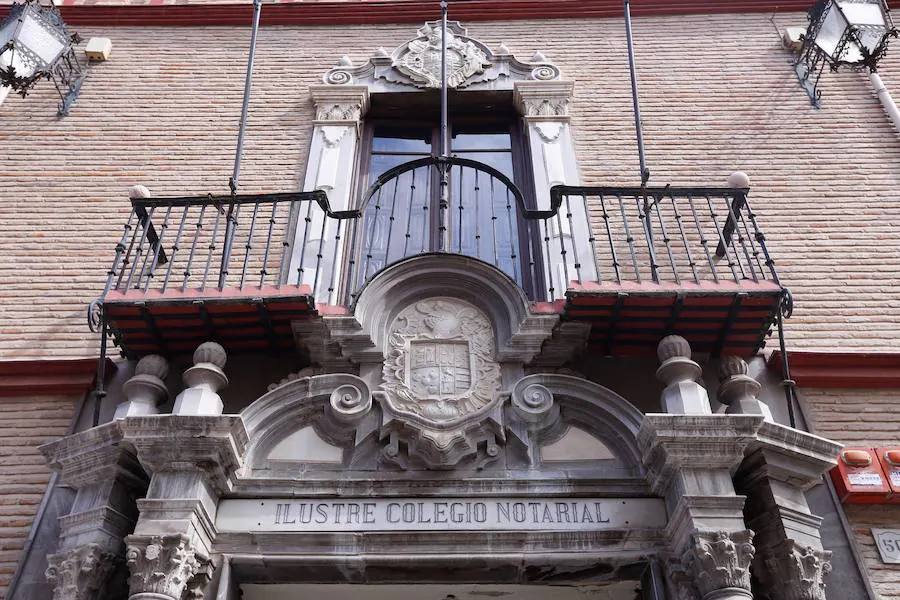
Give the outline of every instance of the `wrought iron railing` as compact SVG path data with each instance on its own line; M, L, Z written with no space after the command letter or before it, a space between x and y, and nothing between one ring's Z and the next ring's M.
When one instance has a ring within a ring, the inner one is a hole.
M555 187L533 209L506 175L487 165L467 159L424 158L401 165L378 178L365 195L362 211L333 211L324 192L147 199L133 199L133 209L117 247L100 302L114 291L136 300L154 295L240 294L271 287L273 293L304 293L323 303L352 303L361 288L384 268L404 258L431 252L456 253L494 264L522 286L533 300L557 300L569 289L612 289L641 285L646 289L769 281L780 284L759 225L747 201L748 189L725 188ZM445 166L451 176L446 202L434 203L434 189Z
M332 267L340 261L341 236L346 229L344 222L359 217L358 211L331 211L325 192L313 192L255 195L132 199L132 210L116 248L113 263L109 271L101 302L113 291L134 296L235 290L240 291L268 286L283 288L308 286L306 293L314 290L331 288L337 275Z
M550 268L546 274L547 292L552 299L575 284L580 286L638 284L671 284L676 286L769 281L780 285L765 239L747 199L749 188L652 187L589 187L555 186L551 191L552 206L559 208L553 217L541 219L543 253Z

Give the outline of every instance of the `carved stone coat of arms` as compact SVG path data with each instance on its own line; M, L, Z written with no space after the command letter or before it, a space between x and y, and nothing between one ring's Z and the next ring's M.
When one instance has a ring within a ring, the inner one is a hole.
M394 61L394 67L414 81L426 87L437 88L441 87L441 62L442 32L440 28L427 24L419 31L420 37L408 43L406 49ZM461 87L472 77L491 65L485 53L471 41L460 39L448 30L447 35L447 77L448 87L453 88Z
M494 358L494 331L486 315L474 306L459 299L439 297L420 301L406 308L395 318L389 332L382 387L394 411L439 426L461 421L487 407L500 389L500 369Z

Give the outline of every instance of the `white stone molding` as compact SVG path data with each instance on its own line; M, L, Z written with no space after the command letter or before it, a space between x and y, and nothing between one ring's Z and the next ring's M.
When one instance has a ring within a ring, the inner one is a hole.
M343 85L312 85L309 90L315 109L315 120L303 189L308 191L319 190L326 192L332 210L340 211L352 209L351 191L356 170L360 123L369 106L369 91L367 86ZM284 283L309 285L317 302L336 304L341 281L344 247L336 239L338 226L346 230L348 223L326 218L324 211L316 205L301 205L292 215L293 230L287 237L292 240ZM319 253L322 261L316 270Z
M168 374L169 368L167 360L160 355L149 355L140 359L135 368L133 376L124 383L122 388L127 400L117 406L113 419L121 419L131 416L158 414L158 406L166 401L169 397L168 390L164 380Z
M223 370L227 360L227 356L223 347L216 342L205 342L196 349L193 355L194 365L186 370L183 375L183 380L187 388L176 397L172 414L188 416L216 416L222 414L223 404L221 399L217 392L228 384L228 380Z
M439 21L432 21L419 28L415 38L400 45L392 53L380 47L367 62L356 66L345 56L337 64L323 76L324 83L332 86L365 85L373 92L408 91L412 88L440 88L440 51L442 34ZM509 49L502 45L495 51L476 39L469 37L467 30L455 21L449 21L447 40L449 74L448 87L455 89L469 88L474 89L509 90L514 81L551 81L559 78L561 72L540 53L536 53L530 61L522 61L510 54Z
M290 378L282 384L273 388L242 411L241 416L251 441L247 449L245 462L250 473L255 469L266 469L266 458L272 449L288 436L311 425L317 434L326 441L340 447L351 447L360 443L377 429L378 419L375 413L371 390L365 381L354 375L346 374L324 374L304 377Z
M704 600L745 598L752 599L750 575L750 564L754 556L753 533L747 530L733 532L719 531L706 531L693 534L692 544L686 552L684 560L689 565L694 575L697 586Z
M707 415L712 413L707 391L697 380L702 371L701 367L691 359L691 351L689 343L681 336L671 335L663 338L658 345L657 354L661 364L656 373L658 379L666 386L661 397L662 409L670 414L686 414Z
M774 423L771 411L767 405L758 399L761 386L756 380L749 375L749 366L742 358L734 356L723 357L719 366L719 385L717 393L717 400L726 407L725 414L761 414L767 422Z
M146 537L142 536L129 536L126 561L131 574L129 581L130 600L181 600L189 582L209 561L208 557L196 551L187 537L178 534L172 535Z
M98 544L88 544L48 556L48 567L44 573L53 590L53 600L98 600L111 597L107 588L110 579L122 561L122 556L108 551Z

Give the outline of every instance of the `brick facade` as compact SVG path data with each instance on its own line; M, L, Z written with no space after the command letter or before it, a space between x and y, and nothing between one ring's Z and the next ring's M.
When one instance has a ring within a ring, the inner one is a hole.
M15 570L34 518L50 479L51 473L37 447L67 434L71 425L77 400L70 397L35 397L31 398L0 398L0 598L5 597L5 590Z

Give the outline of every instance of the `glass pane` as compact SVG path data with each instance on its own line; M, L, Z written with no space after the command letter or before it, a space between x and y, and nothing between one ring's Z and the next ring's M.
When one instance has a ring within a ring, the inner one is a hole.
M513 178L513 168L512 155L510 151L500 152L459 152L455 153L456 156L477 161L488 165L498 170L512 180Z
M375 126L372 148L373 152L397 152L427 154L431 154L431 138L432 134L430 128L403 128L384 126Z
M876 2L870 3L848 2L836 2L845 15L850 24L855 25L879 25L883 27L885 23L880 4Z
M19 34L19 43L33 52L48 65L52 64L65 48L65 46L59 39L46 29L44 23L38 20L32 15L27 15L25 19L21 30Z
M454 134L452 142L452 150L456 151L473 150L507 150L511 148L511 141L509 132L481 133L467 133L463 132Z
M407 154L393 155L385 155L373 154L371 157L369 183L374 182L377 177L383 174L390 169L410 161L422 158L422 155L411 155Z
M828 11L824 18L819 32L815 41L818 46L829 56L833 57L841 38L846 30L846 23L840 11L836 7L832 6Z

